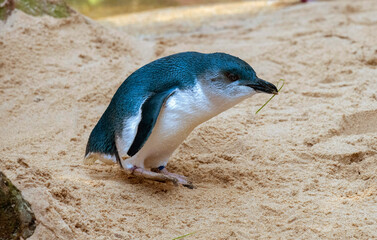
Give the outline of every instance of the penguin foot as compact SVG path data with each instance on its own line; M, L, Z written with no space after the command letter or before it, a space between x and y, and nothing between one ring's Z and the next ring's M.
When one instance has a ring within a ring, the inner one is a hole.
M180 183L178 179L172 176L170 176L156 172L150 171L139 167L135 167L131 170L131 174L135 176L142 177L146 179L152 180L160 182L171 182L175 185L178 186L178 183Z
M165 176L172 177L176 179L178 183L190 189L194 189L195 188L193 184L187 178L187 177L177 174L168 172L166 168L162 168L164 169L152 169L153 172L156 172L161 174Z

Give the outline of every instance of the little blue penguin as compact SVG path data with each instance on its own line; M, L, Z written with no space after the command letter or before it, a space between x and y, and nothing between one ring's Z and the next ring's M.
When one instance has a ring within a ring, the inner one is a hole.
M91 133L86 147L85 162L90 164L97 159L107 162L118 163L129 174L161 182L171 182L176 185L180 184L189 188L193 188L193 184L184 176L168 172L166 168L169 158L195 127L257 93L279 94L276 86L257 77L256 73L249 64L237 57L223 53L215 53L207 54L196 52L182 52L158 59L140 68L134 72L124 81L116 92L107 108Z

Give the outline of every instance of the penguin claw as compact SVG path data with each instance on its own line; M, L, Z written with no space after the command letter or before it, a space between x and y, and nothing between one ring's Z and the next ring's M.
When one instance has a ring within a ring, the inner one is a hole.
M185 187L191 189L195 189L196 187L190 182L186 183L188 184L181 184Z

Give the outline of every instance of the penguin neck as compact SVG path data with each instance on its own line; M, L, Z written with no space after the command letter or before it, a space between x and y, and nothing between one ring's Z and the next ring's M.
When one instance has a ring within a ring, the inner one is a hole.
M225 111L239 103L244 100L251 96L245 95L241 97L236 97L232 98L224 97L224 95L220 92L215 92L212 90L206 90L207 88L199 83L198 83L196 87L198 90L199 88L202 95L202 96L198 98L197 105L203 105L204 110L206 111L202 114L204 119L202 122L206 121L215 116Z
M181 121L190 122L193 128L202 123L206 121L237 104L243 100L248 97L233 99L226 99L220 94L216 94L208 90L198 82L191 88L184 90L179 90L172 95L168 100L165 107L173 111L177 116L184 117Z

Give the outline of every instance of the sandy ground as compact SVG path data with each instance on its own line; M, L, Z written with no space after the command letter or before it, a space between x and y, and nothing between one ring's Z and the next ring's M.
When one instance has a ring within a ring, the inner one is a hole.
M377 6L374 0L352 1L316 2L289 7L254 17L244 12L205 21L188 31L182 31L191 26L189 22L180 25L165 23L170 34L133 35L130 31L103 26L79 16L59 20L48 17L35 18L16 11L6 23L0 23L0 147L0 167L21 190L34 209L39 224L34 235L29 239L168 239L194 232L188 239L375 239L377 235L377 29ZM130 178L117 165L83 165L83 156L88 135L108 104L116 89L132 71L158 57L186 50L206 52L223 51L240 57L250 63L261 77L272 82L284 77L286 83L282 93L256 116L255 111L268 99L268 95L257 95L198 127L178 149L168 164L168 170L188 176L197 186L195 190Z

